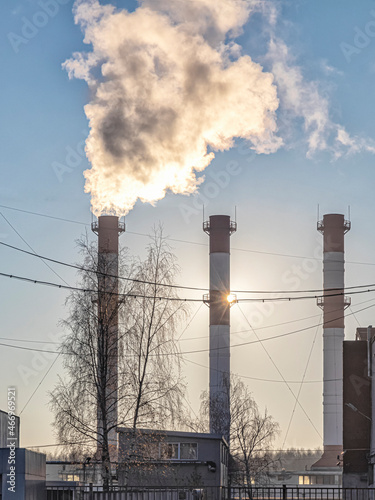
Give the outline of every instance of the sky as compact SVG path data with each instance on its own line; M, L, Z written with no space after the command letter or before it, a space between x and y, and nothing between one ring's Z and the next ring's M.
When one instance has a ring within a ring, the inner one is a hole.
M375 2L341 0L261 1L262 8L253 6L236 26L236 33L223 31L219 42L233 49L227 61L228 68L243 56L250 73L233 73L228 84L234 89L233 109L206 87L200 106L191 107L191 129L204 138L204 153L215 153L206 166L192 173L188 159L189 147L179 151L189 182L188 188L174 189L167 181L152 203L140 201L134 192L137 164L123 160L111 172L128 202L125 207L127 231L120 239L133 255L144 255L151 227L161 222L182 268L176 282L184 286L208 287L208 237L202 230L202 219L217 214L226 214L237 220L238 230L231 238L231 284L233 290L302 290L322 287L322 238L316 229L317 219L326 213L343 213L353 225L346 237L346 286L375 283L374 237L372 219L374 209L375 97L374 92ZM2 73L0 99L0 241L64 262L79 263L78 239L86 233L94 241L89 225L101 206L101 180L95 208L91 207L92 192L85 192L85 173L93 164L100 178L102 142L97 140L101 125L87 119L98 104L98 90L104 78L96 68L91 68L94 85L69 73L64 61L80 61L73 53L97 53L103 48L85 43L81 27L75 23L72 1L3 0L0 7L0 57ZM237 304L231 310L232 351L230 368L245 381L261 409L269 412L280 424L281 432L274 446L311 449L322 446L322 339L321 312L313 299L270 304ZM0 409L7 409L7 387L17 387L17 411L21 414L22 446L39 446L56 443L47 396L63 373L61 356L29 349L55 350L64 332L60 322L67 316L66 291L0 277L1 314L0 365ZM200 393L208 387L208 307L192 303L189 321L180 327L180 343L191 408L197 412ZM75 286L78 279L73 269L55 265L2 246L0 272ZM353 295L346 322L346 339L354 339L356 327L374 323L375 297L372 292ZM134 1L120 0L108 5L110 22L119 11L134 13L140 6ZM157 163L164 154L153 135L147 147L158 152ZM207 4L209 10L214 3L209 0L180 0L185 5ZM84 141L92 137L90 163L84 151ZM132 77L133 92L141 92L143 80ZM216 46L202 27L201 35L211 49ZM159 0L152 5L154 15L167 1ZM132 142L121 128L125 151ZM144 184L155 177L152 163ZM227 0L227 4L239 7L247 2ZM258 107L263 107L262 121L256 122ZM188 28L197 36L198 21ZM140 46L151 34L144 29ZM232 109L237 120L225 120ZM203 126L195 126L205 110ZM187 297L200 298L200 292L190 292ZM126 72L120 76L126 84L130 76ZM213 57L224 57L218 48ZM247 74L252 85L243 85ZM184 105L176 113L184 117ZM187 131L184 120L178 130Z

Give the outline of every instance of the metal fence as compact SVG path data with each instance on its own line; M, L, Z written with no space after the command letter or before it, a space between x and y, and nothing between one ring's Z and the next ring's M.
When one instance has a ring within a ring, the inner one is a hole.
M375 500L375 488L306 487L232 487L228 488L222 487L210 487L204 486L200 488L178 487L114 487L104 492L102 487L84 486L67 486L63 487L47 487L47 500Z

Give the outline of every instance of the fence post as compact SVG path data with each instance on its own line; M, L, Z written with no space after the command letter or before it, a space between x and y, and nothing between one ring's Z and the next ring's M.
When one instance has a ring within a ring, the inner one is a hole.
M89 483L89 500L93 500L93 483Z
M286 484L283 484L282 487L282 494L283 492L282 496L283 500L287 500L287 489Z

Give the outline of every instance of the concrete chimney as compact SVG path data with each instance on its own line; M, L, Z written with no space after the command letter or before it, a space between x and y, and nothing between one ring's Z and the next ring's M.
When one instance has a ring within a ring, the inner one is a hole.
M238 229L236 223L230 220L230 216L220 215L210 216L209 221L203 222L203 229L210 237L209 251L210 255L210 278L209 295L203 298L210 309L210 358L209 365L210 369L209 376L210 418L210 432L222 434L229 441L230 417L230 310L231 304L228 299L230 292L230 235Z
M98 351L102 352L104 356L98 356L98 378L105 377L105 412L107 420L106 428L111 428L108 439L111 458L116 460L117 448L117 434L116 430L118 415L118 287L118 270L119 234L125 231L125 223L120 223L117 216L104 215L99 217L97 222L92 222L92 229L98 236L98 296L97 300L98 308ZM98 440L98 452L101 448L101 443L103 432L103 411L98 400L97 418Z
M344 330L344 311L350 304L350 300L344 296L344 236L350 229L350 222L344 219L344 215L338 214L326 214L317 225L317 230L323 234L323 263L324 295L322 299L318 299L318 305L323 311L323 429L324 433L323 438L324 452L322 458L312 466L316 468L336 467L338 462L337 457L342 452L343 444L343 352Z

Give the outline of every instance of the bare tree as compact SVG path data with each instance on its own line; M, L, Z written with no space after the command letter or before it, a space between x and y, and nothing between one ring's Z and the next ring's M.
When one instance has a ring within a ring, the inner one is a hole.
M249 498L251 497L253 483L260 483L264 481L267 472L276 460L274 454L269 451L279 431L279 425L266 411L262 413L247 387L239 377L232 375L230 382L230 405L231 417L229 450L230 448L229 476L232 484L247 485ZM202 393L201 414L206 425L210 409L208 392ZM220 409L220 400L216 406L213 401L210 406L217 409L216 415L219 421L217 425L219 428L222 417Z
M63 324L67 331L62 347L66 377L60 379L51 396L51 405L55 415L54 423L60 442L68 444L84 441L88 452L100 463L103 485L107 487L112 484L113 469L118 458L111 447L111 437L118 426L136 428L140 426L156 426L164 428L173 426L181 410L184 386L181 380L178 351L175 339L175 332L180 320L186 313L186 304L177 297L176 288L171 287L178 271L175 257L163 238L162 231L159 227L154 232L145 260L133 259L119 257L119 275L128 278L116 280L111 276L111 268L98 267L98 256L95 246L81 241L81 248L84 255L84 264L81 276L80 290L74 291L68 299L70 314ZM111 330L115 313L120 319L118 335L114 336ZM114 384L112 369L114 356L118 364L117 369L118 384ZM103 286L103 275L107 281Z
M234 466L242 472L245 482L250 492L253 483L261 484L267 476L266 473L275 462L274 456L270 449L279 431L279 426L272 416L268 414L267 409L262 413L249 391L247 386L238 378L232 378L231 401L231 456L234 462Z

